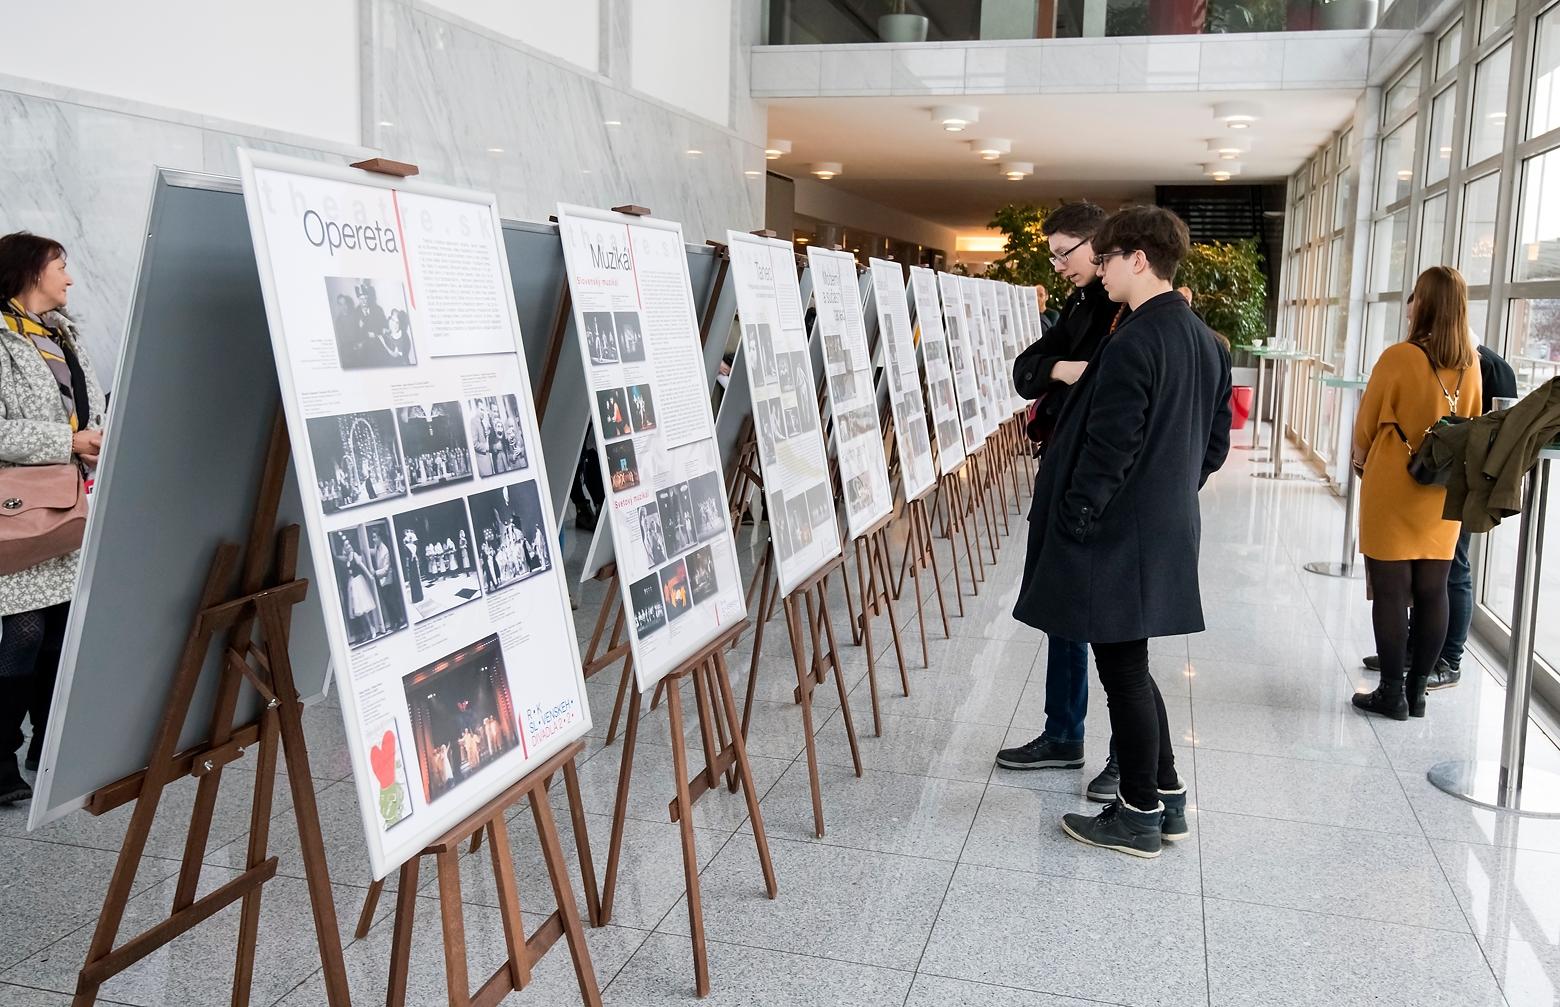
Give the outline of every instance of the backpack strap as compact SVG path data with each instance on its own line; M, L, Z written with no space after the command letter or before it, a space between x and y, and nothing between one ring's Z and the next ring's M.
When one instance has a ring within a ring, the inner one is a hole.
M1410 342L1424 354L1433 376L1441 390L1451 413L1455 413L1460 396L1461 387L1466 374L1466 368L1459 372L1457 383L1452 391L1448 391L1439 376L1439 368L1427 349L1423 344L1410 339Z

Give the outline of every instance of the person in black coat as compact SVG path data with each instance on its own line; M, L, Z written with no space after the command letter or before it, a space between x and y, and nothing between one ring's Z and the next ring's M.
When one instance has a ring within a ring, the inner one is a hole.
M1041 226L1051 251L1051 265L1075 287L1063 306L1058 322L1013 361L1013 381L1023 398L1037 402L1029 434L1045 449L1067 398L1125 308L1109 299L1094 263L1092 239L1108 217L1105 211L1093 203L1079 202L1061 206L1047 215ZM1042 734L1023 745L998 751L997 765L1012 770L1077 769L1084 765L1084 734L1088 694L1088 644L1085 638L1070 638L1048 633L1045 700L1046 719ZM1092 800L1107 802L1116 799L1119 780L1113 755L1102 772L1087 785L1086 794Z
M1069 396L1039 472L1030 517L1028 555L1013 616L1032 627L1070 639L1090 641L1107 698L1120 767L1119 798L1097 816L1065 815L1062 829L1078 841L1144 857L1158 856L1163 838L1185 838L1185 789L1177 776L1164 703L1149 671L1148 638L1196 633L1205 629L1199 591L1200 514L1197 493L1210 474L1222 466L1229 448L1231 374L1229 353L1169 283L1190 245L1185 223L1166 209L1136 206L1110 218L1094 240L1104 285L1112 298L1133 310L1110 336Z

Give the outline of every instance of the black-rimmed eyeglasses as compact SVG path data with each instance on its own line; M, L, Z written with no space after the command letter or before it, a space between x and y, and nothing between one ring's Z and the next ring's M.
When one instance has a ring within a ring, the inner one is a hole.
M1133 252L1119 249L1098 254L1092 257L1090 261L1097 268L1101 268L1111 257L1118 256L1126 257L1134 253Z
M1049 256L1049 260L1054 267L1060 267L1066 260L1069 256L1084 244L1091 240L1087 238L1080 241L1070 248L1059 254L1053 254Z

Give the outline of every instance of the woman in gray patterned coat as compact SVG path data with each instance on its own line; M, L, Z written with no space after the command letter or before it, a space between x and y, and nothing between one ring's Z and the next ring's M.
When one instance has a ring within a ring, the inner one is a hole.
M0 238L0 418L0 466L61 464L74 461L90 470L101 452L105 397L70 319L64 313L70 280L64 247L52 240L20 231ZM29 799L32 791L20 772L15 754L22 742L21 722L28 715L33 726L26 760L29 771L37 769L80 553L70 553L0 578L0 806Z

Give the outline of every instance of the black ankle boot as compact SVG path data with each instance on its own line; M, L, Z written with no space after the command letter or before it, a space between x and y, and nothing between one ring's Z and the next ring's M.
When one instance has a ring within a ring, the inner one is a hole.
M1405 696L1403 675L1389 676L1384 668L1380 685L1372 692L1355 694L1352 698L1353 705L1362 711L1375 714L1399 721L1406 721L1409 716L1409 705Z
M1406 681L1406 705L1409 716L1416 718L1424 718L1426 709L1426 694L1429 682L1429 677L1417 677L1410 675Z
M0 805L9 805L28 800L32 797L32 789L21 775L15 754L0 755Z

